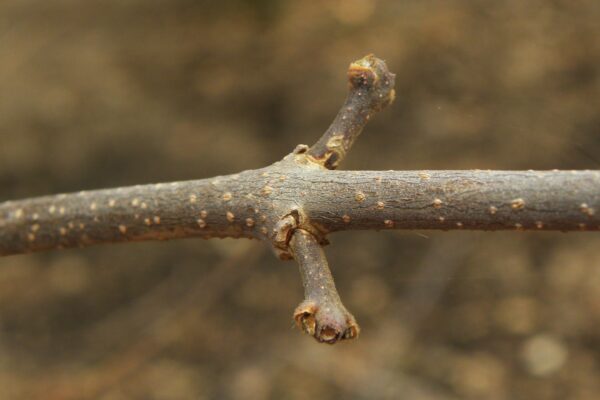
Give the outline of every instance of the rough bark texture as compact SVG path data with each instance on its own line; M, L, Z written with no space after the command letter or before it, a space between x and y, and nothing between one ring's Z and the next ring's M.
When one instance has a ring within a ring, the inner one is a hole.
M194 236L207 238L214 237L249 237L258 236L267 210L257 208L260 203L249 195L266 196L260 192L257 173L194 181L149 185L67 194L0 204L0 255L46 250L56 248L82 247L98 243L149 240L162 240Z
M600 215L595 211L600 209L600 171L389 171L385 172L367 171L348 172L336 171L323 176L311 176L313 192L308 196L303 206L315 225L322 226L326 232L353 229L438 229L507 230L553 230L564 231L583 230L598 231L600 227Z
M600 171L325 171L296 164L298 154L270 167L212 179L139 186L43 197L0 204L0 255L7 255L59 248L80 247L103 243L149 240L165 240L186 237L240 237L275 240L277 221L294 210L298 210L299 226L323 237L330 232L363 229L442 229L590 231L600 231Z
M339 300L321 245L327 243L326 236L331 232L354 229L441 229L599 231L600 227L600 171L330 171L338 166L370 117L394 100L394 75L389 72L384 62L371 55L351 64L349 70L350 94L331 127L312 148L302 144L282 160L268 167L210 179L139 186L43 197L0 204L0 255L6 255L113 242L172 239L186 237L245 237L265 240L283 260L295 258L300 266L307 298L294 313L298 325L321 342L330 343L358 336L359 327Z
M147 240L165 240L186 237L242 237L275 240L277 222L296 209L299 216L298 226L322 237L331 232L345 230L386 229L438 229L600 231L600 171L328 171L296 165L299 155L294 155L270 167L212 179L139 186L43 197L0 204L0 255L7 255L60 248L79 247L102 243Z

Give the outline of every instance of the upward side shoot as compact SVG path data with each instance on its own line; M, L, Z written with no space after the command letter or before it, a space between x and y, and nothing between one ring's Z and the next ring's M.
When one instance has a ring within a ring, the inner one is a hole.
M323 249L329 233L345 230L430 229L599 231L600 227L600 171L342 171L335 171L370 118L394 101L394 76L383 61L371 54L350 64L348 72L349 93L344 104L328 130L313 146L300 145L280 161L261 169L244 171L237 174L193 181L164 183L57 195L0 203L0 255L6 255L85 246L102 243L199 237L205 238L224 237L259 239L268 244L281 259L295 259L299 265L306 298L295 310L294 319L299 327L319 341L330 344L359 336L359 326L340 300Z

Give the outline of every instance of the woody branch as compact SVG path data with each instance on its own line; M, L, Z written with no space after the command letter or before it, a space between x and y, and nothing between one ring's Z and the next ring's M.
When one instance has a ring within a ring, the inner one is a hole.
M358 326L339 300L321 246L327 243L326 236L335 231L365 229L437 229L599 231L600 227L600 171L334 171L343 159L371 116L394 100L394 75L389 72L384 62L371 55L351 64L348 73L350 91L344 105L325 134L311 147L301 145L279 162L261 169L208 179L74 193L0 203L0 255L7 255L107 243L192 237L210 238L217 237L254 238L268 243L282 259L296 258L301 268L307 298L294 315L299 326L320 341L329 343L358 336ZM310 272L320 271L322 285L317 284ZM326 287L324 294L316 296L313 288Z

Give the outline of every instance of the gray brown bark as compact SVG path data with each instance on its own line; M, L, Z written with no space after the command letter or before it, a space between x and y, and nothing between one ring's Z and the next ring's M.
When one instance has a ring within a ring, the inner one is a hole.
M360 134L370 118L376 113L392 103L395 97L394 85L395 81L395 75L390 73L385 62L372 55L369 55L350 64L348 72L349 90L347 98L331 125L318 141L308 151L308 156L313 160L328 169L336 169Z
M334 343L339 340L352 339L358 336L360 329L354 318L343 305L339 296L324 253L322 248L313 235L301 229L296 229L289 243L294 257L298 262L305 292L305 300L295 309L294 318L298 326L306 333L312 336L318 341L326 343Z
M94 191L0 203L0 256L62 248L80 247L104 243L149 240L165 240L186 237L241 237L273 240L276 223L293 209L300 210L300 225L323 237L332 232L344 230L391 229L438 229L596 231L600 230L600 197L600 171L331 171L300 167L288 160L266 168L218 178Z

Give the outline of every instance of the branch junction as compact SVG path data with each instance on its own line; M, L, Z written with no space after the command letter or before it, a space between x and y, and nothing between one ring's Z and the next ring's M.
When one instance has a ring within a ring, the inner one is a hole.
M335 171L370 118L395 100L394 77L382 60L370 55L350 65L348 72L349 92L347 99L328 130L313 146L299 145L293 152L271 166L232 175L194 181L165 183L58 195L0 203L0 256L106 243L151 240L164 240L188 237L212 238L216 237L253 238L267 242L281 259L294 259L298 262L305 290L305 299L293 314L298 326L321 342L330 343L357 337L360 330L354 318L344 307L336 290L322 247L328 234L341 230L436 229L600 231L600 171Z

